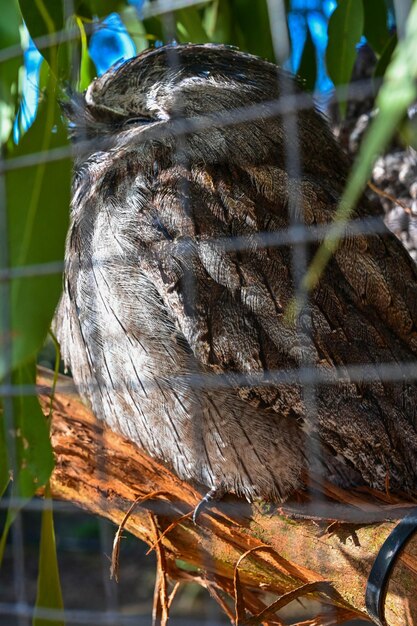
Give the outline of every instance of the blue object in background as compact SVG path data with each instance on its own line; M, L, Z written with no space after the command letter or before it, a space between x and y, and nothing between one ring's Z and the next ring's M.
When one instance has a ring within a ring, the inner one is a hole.
M122 62L136 55L136 47L121 19L117 13L112 13L102 21L91 37L89 48L89 53L96 67L98 75L101 76L109 67Z
M26 131L32 124L36 117L39 99L39 81L40 69L43 58L27 33L29 43L23 54L24 62L22 88L22 95L18 111L13 124L13 140L17 145L21 133Z
M100 22L98 27L90 38L89 49L89 53L97 69L98 76L100 76L112 66L120 63L136 55L136 47L123 22L117 13L112 13ZM139 18L141 18L141 10L145 0L127 0L137 11Z
M295 74L299 69L308 33L309 32L316 51L316 61L317 73L315 85L316 100L319 107L325 105L332 92L334 86L327 72L325 58L328 39L327 28L329 19L337 5L337 0L291 0L288 18L288 24L291 42L291 55L284 67ZM112 66L136 55L136 48L118 13L112 13L100 23L90 39L89 52L99 76ZM24 74L21 103L13 127L13 139L17 143L21 132L25 132L31 125L36 117L39 92L39 74L42 57L29 37L29 45L24 54ZM129 0L139 13L145 0Z
M292 0L288 20L292 49L291 55L284 67L296 74L299 68L306 40L308 28L316 50L317 78L315 88L316 92L323 94L329 93L333 89L333 84L326 71L325 58L325 52L327 45L327 28L328 20L337 4L336 0ZM120 63L136 55L136 47L121 19L117 13L112 13L100 22L90 38L89 53L96 67L99 77L112 66ZM39 93L39 75L42 57L29 37L29 45L24 54L24 74L21 103L13 127L13 139L17 143L22 132L26 132L33 122L37 112ZM130 4L140 13L145 0L129 0Z
M99 76L112 66L134 56L136 52L136 47L121 19L117 13L112 13L103 20L90 38L89 53L96 67ZM36 117L39 97L39 80L40 68L43 58L28 35L29 44L23 55L24 59L24 73L20 106L13 125L13 141L18 144L21 134L27 131L33 123ZM145 0L130 0L131 3L139 12Z
M326 67L325 56L328 41L327 28L329 19L337 5L337 0L291 0L290 9L288 16L288 24L291 42L291 54L284 67L293 73L298 73L307 37L308 30L316 51L316 62L317 72L315 86L315 93L326 95L334 89L333 83L328 75Z

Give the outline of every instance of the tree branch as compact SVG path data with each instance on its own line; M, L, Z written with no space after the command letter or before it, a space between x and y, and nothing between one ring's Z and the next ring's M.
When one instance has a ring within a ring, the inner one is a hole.
M308 594L322 602L322 623L334 624L355 617L365 617L364 594L368 574L380 547L396 522L385 522L369 524L300 518L300 511L306 510L302 498L272 514L231 496L203 511L196 526L185 514L192 512L203 493L181 481L164 466L144 454L133 444L102 426L68 386L72 384L61 377L54 399L51 432L56 464L51 481L53 497L72 502L119 525L129 508L138 497L143 499L132 510L126 521L126 529L153 547L158 540L158 612L161 625L167 618L167 581L196 581L205 587L231 617L237 613L240 623L263 611L260 617L247 623L282 624L273 612L293 599ZM386 602L386 617L391 626L417 623L417 594L413 593L417 571L417 540L412 540L395 569ZM355 520L388 518L408 504L383 494L372 494L368 491L350 493L325 485L319 503L336 512L351 511ZM41 403L46 413L49 408L50 378L43 371L39 379ZM283 598L268 611L265 592ZM235 601L235 607L224 601L227 596ZM180 562L189 564L185 569Z

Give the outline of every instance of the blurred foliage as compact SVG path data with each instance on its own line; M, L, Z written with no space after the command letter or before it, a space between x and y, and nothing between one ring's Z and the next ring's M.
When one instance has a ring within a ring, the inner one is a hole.
M36 264L40 265L62 259L63 250L67 226L71 165L69 157L39 164L37 153L45 154L49 151L67 145L66 131L61 120L53 86L48 86L46 101L41 104L35 123L23 137L18 146L10 147L6 155L5 164L16 163L16 168L8 169L5 177L8 234L9 268ZM45 339L61 288L61 280L58 274L41 275L13 279L10 284L11 310L11 364L13 369L35 357ZM34 156L33 165L19 168L19 159ZM0 379L6 372L5 352L0 355Z
M348 84L352 73L356 57L356 46L360 40L364 29L364 12L363 3L356 0L339 0L339 3L331 17L328 28L328 43L326 57L328 72L336 87ZM346 100L341 100L339 104L342 117L345 117L346 109Z
M20 53L16 56L12 56L0 64L0 142L3 143L10 135L14 116L18 101L18 92L17 87L19 71L22 64L22 59ZM0 54L3 49L18 47L20 44L20 29L22 22L18 9L17 0L4 1L1 3L2 15L0 22Z
M89 40L100 19L112 12L118 12L138 51L158 41L224 42L274 61L267 0L209 0L163 15L149 14L158 2L145 2L138 12L123 0L74 0L74 15L65 14L66 3L55 0L0 0L2 12L0 23L0 237L0 271L62 260L69 202L71 164L65 149L67 145L66 132L57 103L62 87L85 89L96 73L88 52ZM412 7L406 38L397 45L396 36L387 29L387 6L384 0L341 0L329 21L327 60L328 72L337 87L350 81L359 41L364 35L378 59L375 75L386 78L377 100L380 112L368 133L345 193L338 216L339 222L347 219L365 184L373 162L406 114L407 108L416 98L417 58L417 4ZM35 357L44 343L59 295L61 280L59 273L0 279L0 378L5 385L24 385L28 390L35 384ZM3 422L0 428L0 495L13 475L12 495L27 499L41 486L47 484L52 467L52 454L48 436L48 426L35 396L27 393L17 397L4 396L0 417ZM41 52L45 59L40 76L38 116L35 123L25 134L17 146L13 143L12 128L21 97L24 35L23 19L32 38L41 38ZM57 606L61 604L51 516L44 513L40 560L38 605ZM308 32L299 71L307 89L314 90L317 67L314 44ZM338 242L336 229L316 258L305 280L307 288L314 284ZM0 558L9 526L15 514L14 508L10 512L0 547ZM292 2L286 2L288 12ZM342 101L341 112L346 110Z
M363 22L363 34L374 51L379 57L383 52L385 47L390 39L390 35L388 27L388 18L387 5L385 0L367 0L362 3L364 24Z
M63 609L63 602L56 551L56 546L51 497L47 486L45 497L45 507L42 513L41 531L39 557L39 566L38 585L36 603L36 608L46 608L57 610ZM35 615L33 621L33 626L50 626L52 621L39 616L35 610ZM57 619L53 621L53 626L65 626L64 620Z
M354 164L338 209L335 216L335 227L332 233L326 236L315 256L304 279L304 284L307 289L312 289L317 283L328 261L336 249L346 224L371 174L376 159L382 152L396 131L406 115L408 109L417 99L417 2L414 2L408 18L404 39L400 40L394 51L392 59L385 72L384 81L377 96L376 103L379 110L377 115L368 129L360 148L359 154Z

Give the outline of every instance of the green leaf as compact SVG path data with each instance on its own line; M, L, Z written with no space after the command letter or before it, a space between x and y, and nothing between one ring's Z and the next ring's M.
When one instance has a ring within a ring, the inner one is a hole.
M4 418L4 409L1 405L2 403L0 402L0 499L4 494L10 481L10 469L8 461L7 447L6 432Z
M230 42L253 54L272 61L275 59L271 35L271 27L269 21L269 14L266 0L258 0L254 3L253 0L231 0L232 14L235 21L236 33L236 39Z
M39 616L36 609L44 609L63 610L63 603L58 566L52 507L52 500L50 496L49 485L45 492L45 507L42 514L41 536L40 545L39 565L37 593L35 613L33 621L33 626L65 626L64 619L46 619Z
M81 52L80 75L79 76L78 91L84 91L88 87L90 83L92 78L90 72L90 59L88 51L88 46L87 37L83 21L78 17L76 17L76 23L80 32Z
M198 10L194 7L189 7L191 8L182 9L175 12L175 17L178 34L181 42L206 43L210 41L202 23L202 18Z
M17 0L2 0L0 3L1 10L0 31L0 49L1 49L20 44L20 34L19 29L22 23L18 4Z
M366 0L363 2L364 16L364 35L376 54L380 55L389 40L390 36L387 23L388 15L387 6L385 0Z
M32 38L37 37L61 30L64 26L64 16L63 3L52 0L19 0L21 11L28 29Z
M76 16L92 20L94 17L103 18L113 12L119 12L126 8L127 2L124 0L75 0L74 5L74 12Z
M335 216L334 227L326 237L313 259L303 280L304 287L309 290L315 287L330 258L337 248L347 221L350 217L372 171L373 164L389 142L406 113L408 108L417 98L417 1L412 6L406 26L405 38L399 42L385 74L385 78L376 101L379 111L378 115L373 121L365 136ZM293 310L297 303L292 303L291 307Z
M18 94L19 70L23 61L23 57L10 59L0 64L0 145L6 144L10 137L15 117L18 107Z
M127 30L135 45L138 54L149 47L149 41L154 39L153 35L148 35L142 21L138 17L137 11L135 10L133 6L129 6L120 13L120 16Z
M308 31L305 45L299 69L298 74L302 79L304 83L304 87L308 92L313 92L315 87L317 73L316 52L311 36L309 31Z
M164 28L161 19L156 17L151 17L143 20L143 24L148 35L157 40L164 42L165 37Z
M15 444L18 476L13 478L17 488L17 494L21 497L31 497L41 485L46 484L54 465L54 460L49 435L49 427L48 422L41 409L37 397L33 395L21 395L13 399L13 417L15 426L13 436ZM36 363L34 361L28 365L20 368L13 374L13 384L18 385L36 385Z
M63 29L65 21L64 16L64 3L56 0L19 0L20 9L24 20L32 39L38 37L45 35L51 35ZM57 43L48 47L44 47L39 51L53 68L55 63L57 48Z
M215 43L222 43L231 41L231 36L233 24L232 14L229 0L215 0L206 7L204 12L203 25L207 33L210 40Z
M8 59L0 64L0 144L5 143L9 137L12 129L13 121L16 113L18 98L18 87L19 69L23 63L23 56L21 51L14 57ZM2 0L1 5L2 17L0 21L0 49L16 46L20 46L20 29L22 22L19 8L17 0Z
M383 77L390 62L394 51L398 42L397 34L395 32L389 39L386 44L378 61L374 71L373 76L375 78Z
M65 241L70 193L71 159L61 157L46 163L39 163L38 153L47 156L48 150L65 146L67 142L66 131L62 124L54 89L50 85L35 122L15 149L7 155L6 165L13 158L34 155L33 164L23 168L11 169L6 173L6 190L9 257L7 267L13 268L62 261ZM11 319L12 369L34 357L44 342L61 290L61 273L31 276L16 278L10 281ZM4 347L11 336L6 334L7 329L0 318L0 379L8 369Z
M10 508L7 512L6 519L2 532L0 540L0 567L3 560L5 548L9 530L14 520L16 515L16 511L11 511ZM23 507L23 502L22 505Z
M1 439L0 456L6 460L6 471L8 475L12 474L13 478L12 489L12 497L21 499L20 506L9 510L0 544L0 563L2 558L8 531L15 517L17 511L24 506L25 502L34 495L39 488L47 483L54 465L54 460L49 435L49 428L47 419L43 414L36 395L21 395L13 398L11 402L7 399L3 399L0 426L3 435ZM13 385L35 386L36 380L36 364L34 360L29 364L17 369L10 378Z
M328 72L336 87L349 84L356 57L356 46L360 39L363 32L364 16L362 0L339 0L338 6L333 13L330 19L328 29L328 45L326 55L326 59ZM338 103L342 117L345 117L346 107L346 101Z

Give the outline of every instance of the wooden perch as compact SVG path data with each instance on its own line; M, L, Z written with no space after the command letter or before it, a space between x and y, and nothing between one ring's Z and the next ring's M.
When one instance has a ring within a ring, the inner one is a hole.
M181 481L164 466L144 454L133 444L103 427L70 389L60 378L53 404L52 441L57 463L51 481L53 497L70 501L119 524L137 498L141 499L126 519L126 528L157 551L158 569L154 618L157 623L166 624L170 602L169 588L172 582L193 580L204 586L230 616L233 624L283 624L274 612L291 600L308 594L322 602L321 617L302 624L336 624L355 617L366 618L364 595L367 578L373 562L383 542L395 525L392 521L366 524L294 518L294 511L302 505L302 499L282 509L263 511L231 496L203 511L196 526L189 517L181 517L192 511L201 498L202 492ZM417 624L417 539L413 539L395 568L386 601L386 617L390 626L403 626ZM324 485L321 501L330 504L336 513L342 502L342 511L351 511L354 519L383 519L402 511L407 502L381 494L371 494L367 491L344 492ZM50 380L43 372L39 379L41 403L47 413L49 408ZM293 513L292 517L284 514L285 510ZM266 608L275 599L272 609Z

